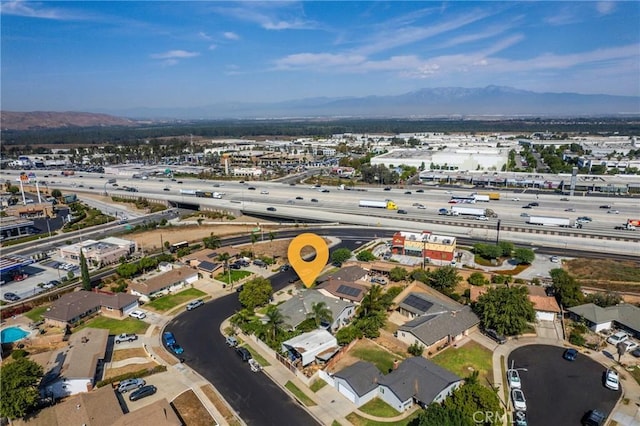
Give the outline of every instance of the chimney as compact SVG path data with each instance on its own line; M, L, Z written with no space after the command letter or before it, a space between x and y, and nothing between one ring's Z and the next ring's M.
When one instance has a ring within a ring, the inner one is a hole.
M396 359L394 359L393 364L393 369L395 370L397 369L399 365L399 361Z

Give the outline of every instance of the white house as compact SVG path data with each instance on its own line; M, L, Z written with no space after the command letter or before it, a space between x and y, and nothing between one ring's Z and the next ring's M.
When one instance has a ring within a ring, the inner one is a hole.
M86 328L76 333L72 334L69 340L69 351L65 352L54 352L54 366L43 378L42 383L48 395L59 398L93 390L98 364L104 360L109 336L109 330L104 329Z
M587 325L592 331L597 332L610 329L614 327L624 330L630 334L640 338L640 308L630 304L620 304L603 308L591 303L568 308L568 310L573 319L585 321Z
M326 353L331 355L338 351L339 347L336 338L327 331L323 329L317 329L297 336L282 343L282 351L289 353L289 359L295 363L299 361L305 366L315 361L316 357L322 356L323 359L327 359Z
M180 267L151 277L146 279L135 282L130 285L129 290L132 295L139 296L142 301L147 302L153 298L172 293L181 289L186 285L191 284L198 280L198 272L188 267Z

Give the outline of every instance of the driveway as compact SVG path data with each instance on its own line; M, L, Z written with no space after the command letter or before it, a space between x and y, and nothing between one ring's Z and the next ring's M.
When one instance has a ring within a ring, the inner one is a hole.
M621 395L621 391L611 391L603 386L604 367L581 353L573 363L562 358L565 348L546 345L528 345L515 350L509 355L508 365L517 368L525 368L529 371L520 371L522 386L527 402L527 415L530 426L565 425L578 425L586 412L592 409L597 409L607 414L611 412Z

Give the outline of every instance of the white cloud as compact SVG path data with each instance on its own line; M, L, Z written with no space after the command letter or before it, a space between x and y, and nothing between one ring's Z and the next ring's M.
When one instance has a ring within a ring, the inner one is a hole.
M43 3L35 2L28 2L20 0L13 1L3 2L0 5L0 13L4 15L11 15L35 18L43 19L62 20L74 20L83 19L83 17L64 9L47 7ZM51 4L50 2L47 6Z
M317 28L318 24L304 18L304 13L299 3L273 2L249 2L245 3L241 3L234 7L219 7L214 9L217 13L240 20L254 23L267 30L287 30L296 29L300 30Z
M610 1L601 1L596 3L596 8L598 12L602 15L607 15L611 13L615 10L616 6L614 2Z
M301 53L297 54L289 55L276 61L276 69L301 69L314 68L312 69L339 67L351 66L363 63L366 59L364 56L358 55L342 54L322 53L318 54L312 53Z
M151 54L150 57L154 59L159 59L174 60L194 57L201 55L197 52L193 52L182 50L171 50L163 53Z
M213 50L217 49L218 46L215 44L211 44L208 46L208 50Z
M229 40L239 40L240 38L240 36L233 32L224 32L223 35L223 37Z
M201 32L198 33L199 38L209 41L213 40L213 38L206 33L201 31Z

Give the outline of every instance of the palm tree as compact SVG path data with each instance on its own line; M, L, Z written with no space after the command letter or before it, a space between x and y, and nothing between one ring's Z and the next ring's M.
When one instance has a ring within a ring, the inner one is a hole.
M382 287L379 285L373 285L370 289L368 293L364 296L361 302L359 309L359 317L367 317L372 313L377 312L382 310Z
M217 258L219 261L224 262L224 266L223 273L228 271L229 277L229 285L231 285L232 286L230 269L228 267L228 262L231 257L228 252L225 252L218 255Z
M268 337L272 342L275 342L278 334L282 332L286 317L280 312L276 306L270 305L265 315L266 320L265 325L265 330Z
M312 304L311 308L311 312L307 313L307 317L314 320L317 328L319 328L322 322L326 322L330 323L333 321L332 312L325 302L318 302Z

